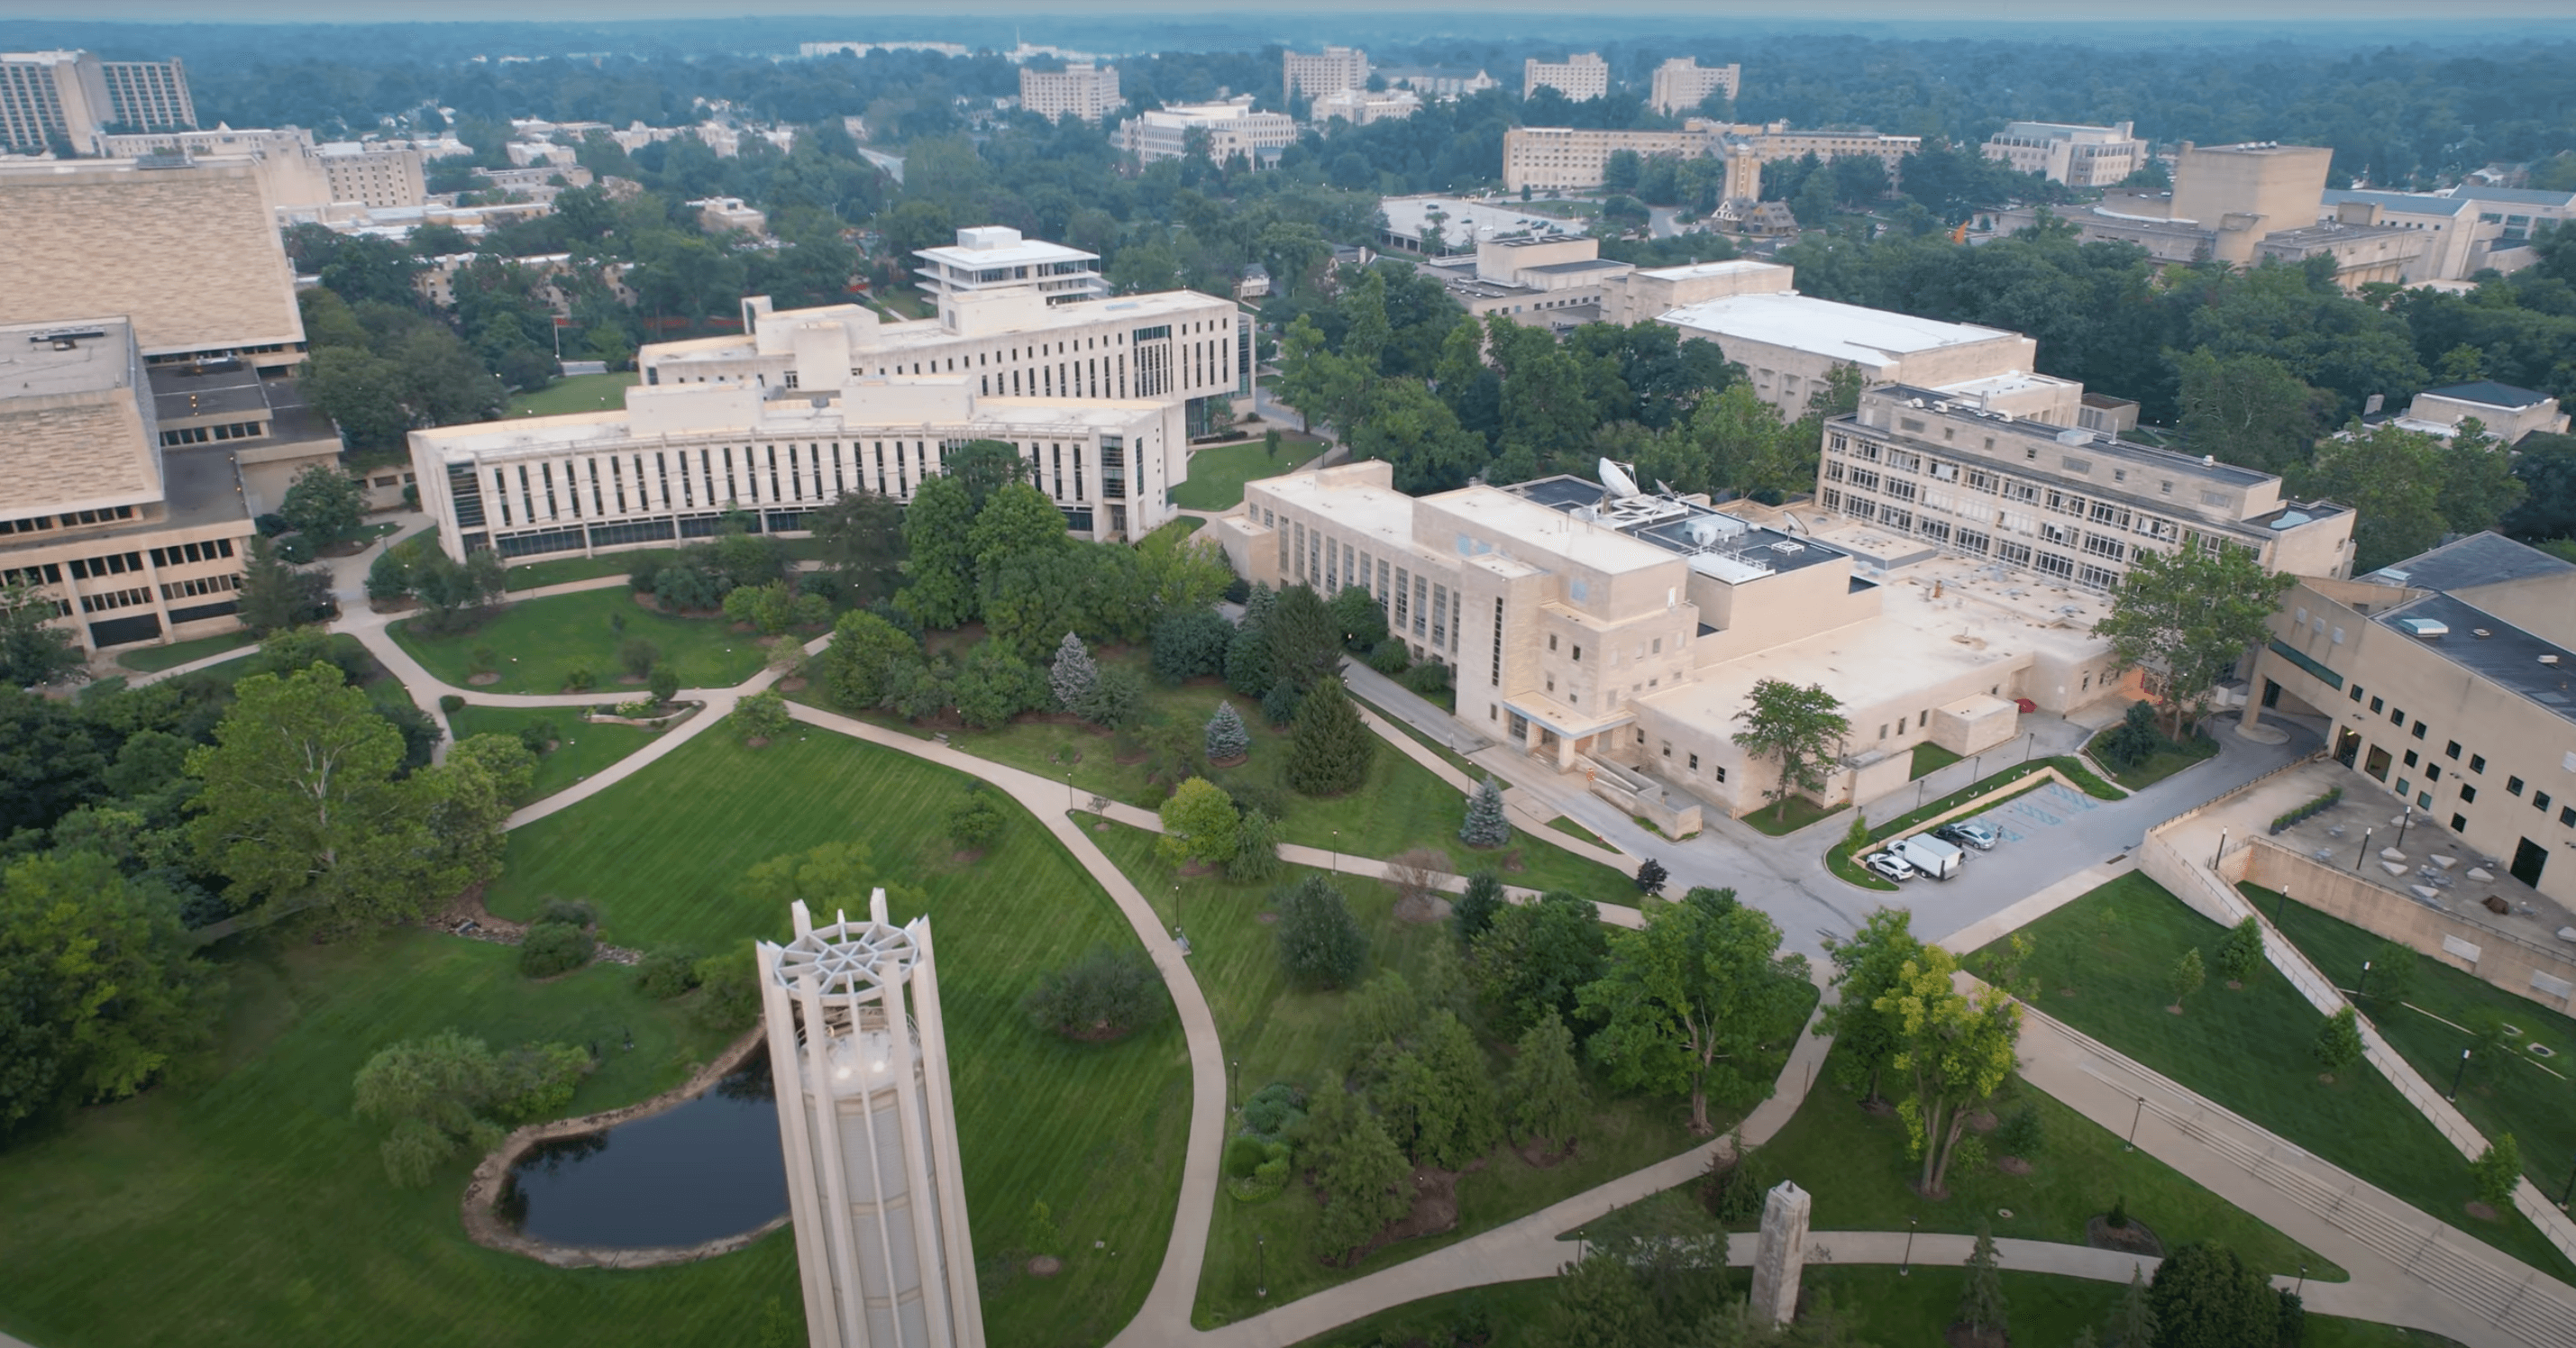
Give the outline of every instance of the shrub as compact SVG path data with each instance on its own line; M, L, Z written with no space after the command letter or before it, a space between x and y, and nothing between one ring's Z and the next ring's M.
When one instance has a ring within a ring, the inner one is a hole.
M1250 1137L1238 1137L1233 1141L1252 1144L1258 1155L1250 1158L1256 1162L1245 1176L1228 1178L1228 1191L1238 1201L1248 1203L1265 1202L1284 1192L1292 1172L1293 1149L1285 1142L1260 1142ZM1229 1164L1235 1158L1230 1147Z
M1099 946L1070 965L1048 974L1023 998L1023 1009L1035 1028L1069 1038L1096 1041L1116 1038L1163 1019L1171 1013L1170 997L1150 959L1140 951Z
M676 673L667 666L656 666L649 672L647 686L656 704L667 705L675 698L680 686L680 681Z
M576 663L568 669L564 677L564 685L566 689L576 692L587 691L594 687L596 679L593 669L586 663Z
M543 922L529 928L520 947L520 970L527 977L542 979L586 965L595 955L595 943L590 933L581 926L562 922Z
M618 657L619 663L629 675L639 678L647 677L656 666L660 655L658 648L651 642L642 638L630 638L620 645Z
M760 997L752 949L748 945L700 960L695 967L700 999L694 1013L702 1028L726 1032L739 1030L755 1022L760 1014Z
M963 851L983 851L997 839L1006 822L1006 815L996 802L993 793L981 789L980 785L971 785L946 815L946 828L949 838Z
M467 705L463 696L450 693L441 695L438 704L442 713L451 714L460 711Z
M2298 807L2275 818L2270 827L2270 832L2276 835L2338 803L2342 793L2340 786L2332 788Z
M638 555L630 567L628 578L630 588L635 591L654 593L659 576L668 563L663 555L650 552Z
M1404 671L1399 680L1403 686L1419 695L1428 697L1448 691L1452 686L1452 672L1450 666L1435 658L1412 666Z
M1145 690L1141 679L1129 669L1114 666L1099 670L1074 712L1084 720L1107 729L1117 730L1133 724L1142 716L1145 708Z
M783 735L793 722L783 696L774 690L765 690L740 700L726 719L741 741L771 740Z
M1392 676L1400 676L1412 662L1404 642L1390 639L1379 642L1366 653L1366 662L1370 668L1381 674Z
M531 925L552 924L565 924L588 927L596 923L596 908L586 901L550 898L543 901Z
M2096 742L2095 750L2102 762L2116 772L2126 771L2144 762L2167 742L2157 728L2155 708L2149 702L2137 701L2129 704L2119 725L2104 733Z
M667 611L704 611L719 608L728 589L716 573L693 564L676 562L662 568L656 575L653 591L661 607Z
M1283 680L1272 684L1261 698L1260 705L1266 722L1273 728L1283 728L1293 723L1302 700L1299 690L1291 683Z
M613 714L617 717L640 720L650 716L658 709L659 703L654 699L648 696L618 703L613 706Z
M1244 1127L1267 1140L1284 1136L1304 1118L1306 1096L1288 1082L1273 1082L1266 1085L1245 1100L1241 1109Z
M1999 1154L2016 1157L2026 1161L2036 1160L2044 1149L2046 1140L2044 1121L2037 1105L2027 1102L2001 1121L1994 1135L1996 1149Z
M1268 1143L1257 1137L1239 1134L1228 1139L1223 1154L1223 1167L1226 1177L1231 1180L1248 1180L1268 1157Z
M665 949L647 953L637 967L636 988L651 998L666 1000L683 995L698 985L697 958L692 952Z
M1739 1134L1734 1156L1730 1159L1712 1155L1701 1188L1700 1198L1711 1214L1726 1223L1750 1222L1761 1218L1768 1193L1784 1177L1762 1147L1744 1145Z
M468 653L469 672L476 674L490 673L496 671L499 658L495 649L487 645L476 645Z
M554 746L558 738L555 725L550 719L541 719L521 727L517 733L520 742L534 754L543 755Z
M2105 1221L2108 1227L2115 1230L2125 1230L2129 1225L2129 1218L2125 1204L2125 1195L2117 1195L2112 1207L2106 1216Z
M1321 875L1311 875L1277 892L1274 901L1280 913L1278 944L1282 964L1290 984L1306 990L1341 988L1355 979L1366 960L1367 940L1350 913L1345 896Z

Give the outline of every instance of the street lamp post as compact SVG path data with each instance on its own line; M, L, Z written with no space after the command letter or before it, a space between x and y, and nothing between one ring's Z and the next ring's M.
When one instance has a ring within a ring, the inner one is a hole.
M2276 905L2276 927L2285 927L2286 904L2289 900L2289 892L2286 887L2279 892L2279 899Z
M1267 1292L1266 1283L1266 1235L1257 1235L1256 1240L1257 1264L1257 1275L1256 1298L1266 1299Z
M1229 1061L1229 1110L1239 1107L1239 1058Z
M1065 778L1068 795L1068 812L1075 810L1075 798L1072 778L1075 770L1068 766Z
M2366 995L2367 979L2372 967L2371 962L2366 960L2362 967L2362 974L2354 995L2356 1000Z
M2303 1263L2300 1267L2300 1273L2297 1286L2294 1290L2294 1296L2303 1296L2304 1282L2308 1272L2308 1266Z
M2136 1148L2134 1140L2143 1114L2144 1098L2139 1095L2136 1102L2136 1108L2133 1112L2133 1119L2132 1128L2124 1147L2124 1151L2134 1152Z
M1337 873L1339 868L1338 839L1338 828L1332 831L1332 869Z
M2366 826L2364 837L2361 841L2356 858L2355 869L2359 870L2366 860L2369 854L2369 844L2373 830Z
M2411 824L2411 813L2414 805L2410 802L2405 807L2401 817L2400 831L2394 846L2402 849L2407 826Z
M1910 1276L1910 1253L1915 1230L1919 1219L1915 1216L1909 1216L1909 1226L1904 1255L1900 1265L1900 1276Z
M2456 1102L2461 1087L2466 1065L2471 1055L2471 1049L2463 1049L2455 1073L2454 1082L2448 1096L2449 1101Z
M2222 828L2216 852L2213 857L2212 868L2217 869L2223 857L2228 836L2228 829Z

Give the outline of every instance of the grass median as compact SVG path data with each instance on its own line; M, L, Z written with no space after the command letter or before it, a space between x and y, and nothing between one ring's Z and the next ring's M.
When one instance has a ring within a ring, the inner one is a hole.
M416 619L391 624L390 635L438 680L456 687L468 687L485 657L498 679L482 687L497 693L550 694L571 691L569 680L576 670L587 671L601 703L642 696L640 685L622 685L621 650L627 642L642 639L657 648L657 662L677 674L684 688L721 688L741 683L762 669L769 653L756 635L720 618L674 617L645 608L622 586L508 603L469 631L449 636L431 636L414 631Z

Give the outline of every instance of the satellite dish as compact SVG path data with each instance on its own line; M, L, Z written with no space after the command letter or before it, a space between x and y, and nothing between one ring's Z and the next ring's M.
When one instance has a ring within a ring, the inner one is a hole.
M1668 481L1658 478L1657 483L1658 492L1668 498L1677 498L1678 493Z
M1635 480L1625 471L1612 461L1605 457L1598 460L1598 470L1601 483L1612 496L1624 499L1639 496L1641 492Z

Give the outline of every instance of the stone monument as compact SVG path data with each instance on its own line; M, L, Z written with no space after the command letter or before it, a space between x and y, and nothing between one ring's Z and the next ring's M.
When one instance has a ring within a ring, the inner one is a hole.
M1812 1203L1810 1195L1790 1181L1784 1181L1768 1193L1754 1258L1750 1305L1752 1314L1774 1324L1786 1324L1794 1318L1799 1296Z
M756 946L800 1274L811 1348L984 1348L985 1340L962 1186L954 1112L928 918L892 926L884 890L877 889L866 921L838 920L818 928L801 900L792 909L794 937L785 947L763 942Z

